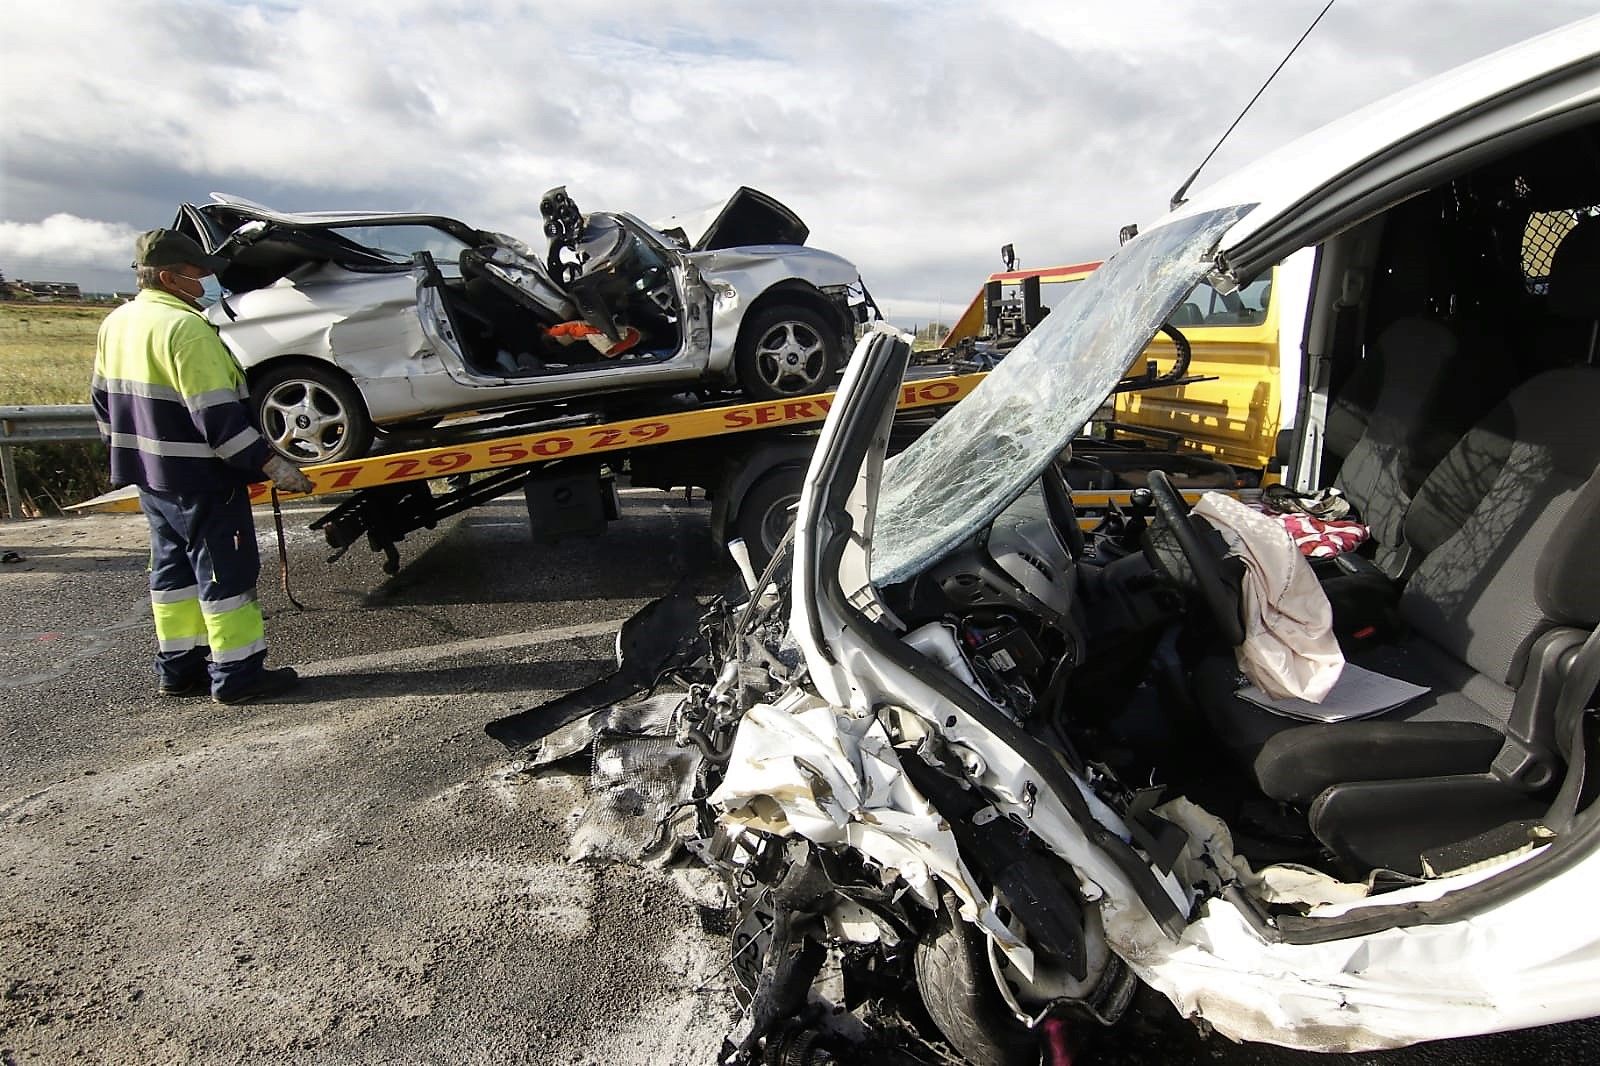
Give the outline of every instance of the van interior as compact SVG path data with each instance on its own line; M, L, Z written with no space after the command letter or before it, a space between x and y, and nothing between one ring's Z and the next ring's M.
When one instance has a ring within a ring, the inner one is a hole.
M1133 781L1156 775L1230 824L1241 852L1260 863L1295 861L1356 881L1377 877L1392 883L1459 870L1548 841L1554 805L1570 808L1588 796L1559 796L1581 740L1589 694L1562 684L1600 617L1600 575L1590 555L1600 524L1600 130L1587 126L1430 188L1326 243L1316 289L1304 411L1325 410L1325 419L1300 438L1302 488L1338 487L1371 534L1359 550L1315 563L1347 661L1427 688L1426 693L1384 714L1356 721L1305 724L1239 697L1242 680L1231 649L1219 648L1210 626L1188 626L1144 689L1128 693L1125 721L1098 725ZM1156 691L1192 711L1167 724L1155 749L1134 741L1145 728L1138 707Z
M952 626L982 690L1074 764L1114 771L1105 778L1168 800L1183 796L1226 823L1238 852L1256 867L1291 862L1379 891L1535 849L1560 833L1595 790L1581 773L1592 684L1567 683L1600 620L1600 573L1591 556L1600 528L1600 129L1587 126L1447 180L1331 238L1321 248L1308 324L1302 440L1292 461L1303 490L1337 486L1371 534L1360 548L1312 565L1333 608L1334 628L1348 663L1422 687L1424 692L1376 716L1322 723L1289 717L1245 699L1237 658L1241 566L1203 520L1185 515L1176 478L1146 473L1156 504L1109 517L1088 539L1080 539L1065 489L1082 486L1083 465L1061 460L976 543L885 595L887 604L910 628L936 620ZM1179 524L1210 558L1173 542ZM1059 533L1047 546L1037 533L1042 520ZM1151 803L1124 798L1118 809L1148 810ZM1176 501L1164 524L1160 500Z

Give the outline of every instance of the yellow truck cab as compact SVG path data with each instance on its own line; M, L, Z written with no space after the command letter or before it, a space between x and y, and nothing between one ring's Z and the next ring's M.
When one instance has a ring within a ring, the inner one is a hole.
M1182 383L1117 392L1090 428L1093 438L1075 445L1080 469L1099 464L1111 468L1102 482L1084 487L1111 488L1141 484L1144 469L1157 464L1197 486L1226 476L1215 465L1174 462L1180 456L1211 458L1233 469L1233 485L1253 485L1272 480L1280 433L1294 427L1300 391L1301 343L1313 261L1309 251L1294 256L1233 292L1224 293L1204 282L1195 287L1169 321L1190 342L1191 356ZM957 348L965 341L986 338L1005 348L1038 323L1069 285L1087 278L1100 264L1087 262L992 274L941 343L944 348ZM1156 378L1176 361L1175 342L1160 334L1129 369L1129 376Z

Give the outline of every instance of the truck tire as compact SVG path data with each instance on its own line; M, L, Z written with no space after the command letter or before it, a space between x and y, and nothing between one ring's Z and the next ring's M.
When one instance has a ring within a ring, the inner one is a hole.
M358 458L366 454L372 444L374 428L361 395L349 378L336 368L298 361L268 367L251 385L252 408L262 432L275 452L298 465L320 464Z
M958 917L956 899L948 892L942 894L943 903L932 925L917 942L914 959L916 982L922 1003L941 1033L973 1066L1036 1066L1041 1052L1036 1034L1014 1017L993 984L983 932Z
M829 325L821 313L803 306L789 304L771 306L760 311L743 325L735 354L735 371L742 390L756 400L780 399L817 393L826 389L834 372L843 362L843 343L837 329Z
M805 468L797 465L780 467L766 474L753 484L740 501L733 527L735 535L744 541L757 574L767 566L793 521L792 507L799 501Z

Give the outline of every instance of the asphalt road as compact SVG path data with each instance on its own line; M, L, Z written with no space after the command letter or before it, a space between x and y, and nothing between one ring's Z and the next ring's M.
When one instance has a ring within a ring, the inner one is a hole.
M276 586L269 521L263 515L264 595L273 663L297 665L308 678L293 700L238 710L153 696L142 517L109 516L0 525L0 547L25 557L0 569L0 1025L0 1066L55 1062L709 1064L732 1015L723 940L702 930L698 909L659 874L566 863L567 832L583 800L581 779L521 772L481 731L483 722L584 683L608 669L615 623L680 583L708 592L731 582L734 572L710 543L704 505L649 492L625 495L625 519L596 541L533 548L518 498L482 508L406 541L402 573L387 580L364 548L329 566L306 507L289 513L292 581L307 611L296 613ZM1600 1061L1600 1024L1590 1022L1377 1055L1309 1057L1203 1037L1160 1001L1148 997L1132 1019L1087 1043L1082 1063L1575 1063Z

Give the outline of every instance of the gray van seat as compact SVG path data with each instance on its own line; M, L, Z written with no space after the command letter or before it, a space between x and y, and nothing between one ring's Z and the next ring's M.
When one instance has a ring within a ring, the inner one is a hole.
M1360 372L1378 376L1375 399L1356 440L1349 446L1334 482L1369 528L1378 565L1391 578L1401 579L1415 566L1418 556L1406 539L1404 521L1413 496L1435 465L1488 408L1505 395L1510 383L1503 359L1495 358L1476 340L1463 342L1453 327L1431 319L1407 316L1391 324L1379 335L1370 358ZM1355 415L1343 410L1337 420L1330 412L1330 422L1350 423Z
M1411 631L1401 640L1351 656L1357 664L1431 687L1428 695L1375 719L1329 725L1305 725L1271 714L1232 695L1233 679L1212 660L1196 671L1196 692L1222 742L1240 756L1267 797L1311 807L1311 825L1318 838L1353 865L1418 871L1421 846L1453 843L1544 809L1532 796L1550 787L1560 766L1554 708L1566 662L1600 620L1600 570L1592 562L1592 545L1600 541L1600 422L1600 368L1572 367L1545 372L1517 388L1458 443L1419 489L1404 532L1426 555L1400 597L1400 610Z

